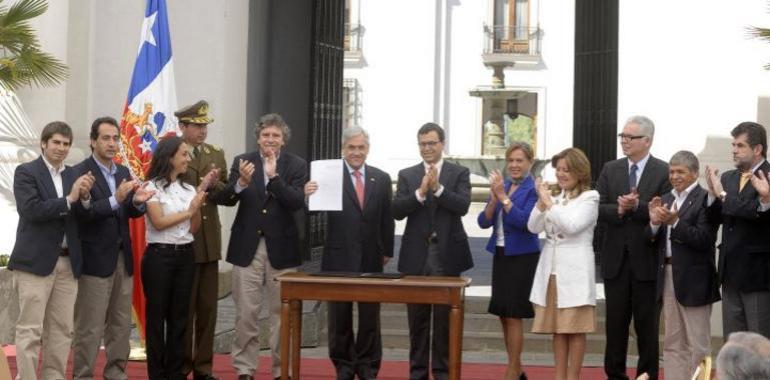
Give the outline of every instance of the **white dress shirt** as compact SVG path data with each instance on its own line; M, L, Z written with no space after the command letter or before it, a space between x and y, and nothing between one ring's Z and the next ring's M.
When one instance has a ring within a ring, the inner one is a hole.
M57 168L48 162L44 155L41 155L46 166L50 174L58 197L65 197L66 204L69 210L71 206L69 200L65 196L63 190L63 183L61 173L66 167L63 163ZM61 248L67 248L66 233L61 244Z
M186 185L183 187L180 181L175 181L166 188L164 185L166 180L149 180L146 190L156 190L155 194L146 202L159 202L162 209L163 215L168 215L186 211L196 194L196 189L190 185ZM183 244L192 243L194 239L193 235L190 231L191 223L189 219L162 230L157 230L149 220L149 216L146 216L146 243L178 244Z

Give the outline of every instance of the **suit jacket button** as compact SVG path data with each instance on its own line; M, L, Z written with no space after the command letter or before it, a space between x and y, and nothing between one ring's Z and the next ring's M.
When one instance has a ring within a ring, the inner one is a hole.
M262 236L262 230L259 230L258 228L257 233L259 236Z
M267 210L266 209L262 209L262 213L265 214L267 214Z
M207 219L207 216L204 215L203 217L202 215L202 219L205 220Z
M205 201L204 203L203 201L202 206L206 206L207 205Z

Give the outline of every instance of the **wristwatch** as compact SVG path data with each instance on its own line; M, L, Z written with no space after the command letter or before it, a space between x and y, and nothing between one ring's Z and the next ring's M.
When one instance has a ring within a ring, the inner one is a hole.
M507 199L507 198L502 201L502 203L505 207L506 206L510 205L511 203L510 199Z
M724 200L727 194L724 190L719 193L719 198L722 200Z

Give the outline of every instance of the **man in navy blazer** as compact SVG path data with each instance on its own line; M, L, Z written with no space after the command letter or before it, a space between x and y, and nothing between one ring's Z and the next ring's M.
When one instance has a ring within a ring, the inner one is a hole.
M392 203L393 215L398 221L407 218L399 255L398 270L409 275L456 276L473 266L468 240L461 218L467 213L470 205L470 187L469 169L444 161L443 156L445 130L433 123L427 123L418 130L418 144L423 162L399 171L396 195ZM431 372L436 379L446 379L448 375L448 321L449 307L440 305L408 304L407 308L410 334L410 379L428 379ZM433 322L433 335L431 340L431 318Z
M719 248L718 270L722 287L722 317L724 338L737 331L751 331L770 338L770 238L767 233L770 222L770 188L767 181L770 165L767 161L767 133L762 125L752 122L742 122L731 131L733 159L736 169L725 172L719 178L715 169L708 169L709 201L714 219L722 223L722 236Z
M84 213L83 204L93 183L93 177L87 174L81 176L63 163L69 152L72 140L72 130L65 122L54 121L48 124L43 129L40 140L42 155L33 161L19 165L14 173L14 193L19 219L15 243L8 266L13 271L18 290L20 313L16 323L17 379L37 379L38 360L42 344L43 357L40 377L46 379L64 379L73 326L73 311L83 262L77 220Z
M279 114L267 114L261 118L256 128L258 150L237 156L232 165L227 186L212 198L216 203L229 206L239 205L231 231L226 260L233 265L233 298L236 308L235 333L231 354L234 367L240 379L251 379L256 371L260 347L258 319L262 306L268 307L270 323L270 345L272 352L272 377L280 376L279 334L280 330L280 287L276 277L298 267L302 262L299 247L299 233L293 214L305 206L303 187L307 179L307 165L304 159L282 149L290 137L290 128ZM267 294L262 295L263 288Z
M673 155L669 162L669 178L674 190L660 197L653 198L649 204L650 223L646 229L647 235L656 246L659 267L657 293L658 299L662 298L665 333L663 344L663 358L665 373L668 378L689 379L703 358L710 354L711 341L710 317L712 304L720 299L718 280L715 262L715 244L718 225L710 220L707 205L707 192L697 184L699 165L696 155L688 151L679 151Z
M342 154L345 162L342 175L344 191L342 211L327 211L328 229L321 266L322 271L373 272L382 272L384 266L393 255L394 230L395 225L391 212L392 184L389 174L365 163L369 150L369 134L361 127L351 127L344 130L342 136ZM352 302L328 302L328 324L329 356L335 366L338 380L352 380L357 376L361 379L376 379L381 364L382 348L380 329L380 305L376 303L358 303L358 334L353 333ZM311 181L305 185L305 195L310 196L317 188L317 182Z
M94 377L94 362L103 338L107 360L102 374L105 379L127 379L125 370L130 350L131 314L133 286L133 263L132 246L128 223L129 219L144 216L144 203L152 194L133 180L127 167L112 162L119 149L120 133L117 121L111 117L101 117L93 121L90 132L90 143L93 154L73 168L78 173L94 175L95 183L90 190L90 203L86 210L85 217L78 220L82 245L83 265L82 275L79 280L77 300L75 304L75 332L73 342L73 378L78 379L90 379Z

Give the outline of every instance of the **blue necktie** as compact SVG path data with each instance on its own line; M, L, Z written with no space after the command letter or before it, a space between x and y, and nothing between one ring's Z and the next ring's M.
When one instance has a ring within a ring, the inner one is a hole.
M629 177L629 190L632 192L636 189L637 185L637 171L638 167L636 164L632 164L630 168Z

